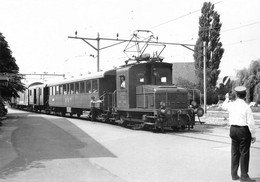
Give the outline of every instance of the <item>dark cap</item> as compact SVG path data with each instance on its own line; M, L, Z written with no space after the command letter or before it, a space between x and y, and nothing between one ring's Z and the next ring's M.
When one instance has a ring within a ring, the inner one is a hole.
M237 93L241 93L246 92L246 87L242 86L236 86L238 87L234 87L236 88L234 89Z

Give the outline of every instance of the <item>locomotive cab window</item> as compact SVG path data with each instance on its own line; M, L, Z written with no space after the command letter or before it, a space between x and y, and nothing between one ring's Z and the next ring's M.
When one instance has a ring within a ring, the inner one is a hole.
M145 84L145 74L143 73L138 73L137 76L137 85L141 85Z
M122 89L126 88L125 77L126 76L121 75L120 78L120 88Z

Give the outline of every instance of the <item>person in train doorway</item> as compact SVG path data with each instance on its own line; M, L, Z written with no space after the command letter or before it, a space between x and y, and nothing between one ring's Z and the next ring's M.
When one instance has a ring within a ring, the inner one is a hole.
M93 96L91 97L90 106L90 115L91 121L96 121L97 116L101 111L100 109L96 108L96 103L100 103L104 100L95 100L95 97Z
M126 88L125 81L125 76L120 76L120 88L122 89Z
M246 92L246 87L242 86L235 87L236 100L230 101L230 95L226 93L225 100L222 105L222 109L229 111L230 136L231 140L231 176L233 180L248 181L256 181L248 176L249 167L250 145L256 141L255 132L255 122L253 116L252 111L249 105L245 102ZM241 175L239 178L238 174L238 170L240 164Z

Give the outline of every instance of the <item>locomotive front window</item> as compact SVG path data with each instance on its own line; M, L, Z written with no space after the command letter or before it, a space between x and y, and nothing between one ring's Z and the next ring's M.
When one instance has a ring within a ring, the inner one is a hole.
M161 83L167 83L167 77L161 77Z
M137 83L138 85L142 85L145 84L145 73L137 73Z
M140 78L139 81L140 83L144 83L144 78Z

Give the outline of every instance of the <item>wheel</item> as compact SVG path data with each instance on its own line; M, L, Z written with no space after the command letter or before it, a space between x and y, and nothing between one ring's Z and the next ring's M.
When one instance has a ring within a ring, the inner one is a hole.
M122 116L121 118L120 116L120 125L124 127L127 127L127 123Z
M171 127L173 131L179 131L179 127L177 126L173 126Z
M160 127L156 126L155 128L155 132L160 133L164 133L165 132L164 127Z
M77 114L78 119L81 115L80 113L77 113Z
M185 130L186 126L184 125L182 125L181 128L181 130Z

